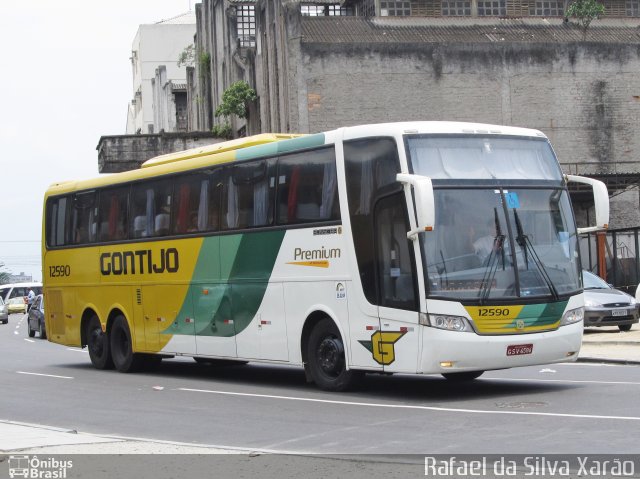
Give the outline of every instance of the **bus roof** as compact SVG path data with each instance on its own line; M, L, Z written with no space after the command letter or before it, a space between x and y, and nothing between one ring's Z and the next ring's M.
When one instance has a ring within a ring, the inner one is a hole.
M194 158L216 154L224 152L277 141L295 138L304 135L296 134L279 134L265 133L247 137L235 139L227 141L176 152L158 156L145 161L140 168L145 168L184 160Z
M56 182L49 187L45 196L112 185L194 169L206 168L213 165L312 148L333 140L335 134L339 132L345 140L382 135L427 134L478 134L524 136L546 138L544 134L537 130L508 126L461 122L437 121L415 121L361 125L341 128L335 131L308 135L300 134L290 134L268 133L251 136L154 157L144 162L141 168L120 173L100 176L86 180Z
M144 162L141 168L118 173L101 175L92 179L54 182L48 189L46 195L59 194L80 190L88 190L99 187L118 184L161 175L193 169L204 168L210 165L219 164L250 158L255 155L266 154L273 154L307 148L324 142L324 134L311 135L270 133L251 136L154 157ZM280 142L288 146L279 147Z

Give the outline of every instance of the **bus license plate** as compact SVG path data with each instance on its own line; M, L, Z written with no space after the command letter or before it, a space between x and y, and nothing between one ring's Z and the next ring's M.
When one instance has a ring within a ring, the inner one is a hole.
M532 354L533 348L533 344L520 344L518 345L509 345L506 352L507 356L524 355L528 354Z
M618 310L612 310L612 316L626 316L627 314L627 310L625 309L620 309Z

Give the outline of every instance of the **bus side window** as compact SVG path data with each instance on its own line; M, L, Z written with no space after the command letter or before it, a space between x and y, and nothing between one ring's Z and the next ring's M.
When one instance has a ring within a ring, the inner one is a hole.
M271 224L273 218L271 198L274 190L270 187L270 172L273 168L273 162L264 160L242 164L225 169L228 176L222 180L225 188L222 198L223 212L222 219L223 229L239 229L260 226L266 226Z
M46 224L47 242L49 247L64 246L66 242L65 240L69 234L67 224L69 216L68 211L68 205L71 204L70 197L64 197L52 198L48 200L47 205Z
M95 225L96 219L95 192L76 193L73 198L73 209L71 223L71 243L79 245L89 243L95 241Z
M135 184L132 189L131 204L131 229L133 238L138 238L168 235L170 232L170 223L172 191L171 181L167 180L161 180L147 183Z
M278 162L278 171L277 216L279 224L290 224L333 220L338 218L337 181L334 148L330 147L281 157Z
M399 192L403 189L396 179L396 174L399 170L399 162L396 143L392 138L381 137L347 141L344 143L345 171L349 209L353 239L362 287L367 300L372 304L377 304L376 275L375 271L376 255L374 248L374 229L373 212L375 203L382 193L389 194L396 188Z
M99 197L99 218L98 241L112 241L126 239L128 221L127 221L129 197L129 186L110 188L101 190Z

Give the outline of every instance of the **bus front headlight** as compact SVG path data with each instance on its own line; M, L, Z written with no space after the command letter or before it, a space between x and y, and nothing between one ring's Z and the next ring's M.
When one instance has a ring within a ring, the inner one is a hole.
M425 325L441 329L451 331L469 332L473 331L467 319L467 318L461 316L439 315L428 315L428 324Z
M561 320L560 325L561 326L572 324L583 321L584 317L584 306L579 308L573 309L566 312L563 316Z

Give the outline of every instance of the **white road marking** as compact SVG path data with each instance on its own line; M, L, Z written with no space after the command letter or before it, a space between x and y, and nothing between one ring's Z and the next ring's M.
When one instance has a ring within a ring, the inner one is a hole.
M628 420L640 421L640 417L632 416L617 416L559 413L536 412L468 409L449 408L441 407L412 405L371 403L363 402L330 400L310 398L258 394L184 388L177 388L178 391L197 392L224 395L250 397L320 403L353 406L398 409L405 409L420 410L440 412L450 412L476 414L501 415L537 416L556 417L561 417L583 419Z
M88 353L88 350L73 348L66 348L68 351L72 351L84 353Z
M73 377L54 375L53 375L38 373L20 371L16 371L17 374L40 376L56 378L65 379L74 379Z
M31 339L24 338L25 341L29 342L34 343L35 341Z

